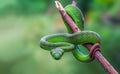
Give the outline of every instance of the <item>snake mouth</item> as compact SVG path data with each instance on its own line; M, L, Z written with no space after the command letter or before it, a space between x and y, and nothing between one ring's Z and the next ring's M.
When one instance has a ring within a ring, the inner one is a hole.
M59 60L61 58L60 55L61 54L55 53L53 57L55 60Z

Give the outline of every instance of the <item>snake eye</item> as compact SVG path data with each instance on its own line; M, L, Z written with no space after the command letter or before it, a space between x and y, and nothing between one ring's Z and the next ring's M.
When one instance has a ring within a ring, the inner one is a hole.
M54 48L56 49L52 49L50 52L50 53L55 60L59 60L62 56L64 54L64 50L60 48Z

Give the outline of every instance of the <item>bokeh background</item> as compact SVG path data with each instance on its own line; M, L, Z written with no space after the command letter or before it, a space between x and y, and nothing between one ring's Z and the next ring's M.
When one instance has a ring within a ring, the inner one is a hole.
M52 58L49 52L49 51L44 50L39 47L39 42L40 38L44 36L44 35L56 33L61 32L67 32L67 31L59 13L54 4L54 0L0 0L0 74L107 74L107 72L101 67L100 63L96 60L90 63L82 63L75 59L71 52L65 53L61 60L57 61ZM85 29L88 30L92 30L100 34L102 38L101 48L101 52L105 57L113 66L120 74L120 7L120 0L103 0L105 1L99 0L76 0L78 4L78 6L82 11L85 17ZM72 2L72 0L60 0L64 7Z

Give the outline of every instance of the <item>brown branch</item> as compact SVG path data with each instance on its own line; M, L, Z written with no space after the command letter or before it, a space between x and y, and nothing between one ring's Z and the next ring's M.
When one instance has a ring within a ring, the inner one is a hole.
M71 29L75 32L80 32L81 30L77 27L75 23L72 19L66 12L59 1L55 1L56 6L58 9L60 13L63 18L69 25ZM99 51L96 51L94 57L95 55L95 57L101 64L106 71L110 74L118 74L118 73L113 67L104 57ZM91 44L87 44L83 45L87 48L88 48L89 52L90 50L93 45ZM73 0L72 5L76 6L77 3L74 1Z
M55 1L56 6L58 9L61 15L64 19L69 25L74 32L79 32L80 30L73 21L70 17L66 12L62 6L59 1ZM68 21L69 21L69 22L68 23Z

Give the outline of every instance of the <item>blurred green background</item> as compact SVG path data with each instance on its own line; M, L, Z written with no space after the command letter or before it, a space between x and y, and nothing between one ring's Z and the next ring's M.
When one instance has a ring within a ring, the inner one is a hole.
M62 20L60 15L54 4L54 0L0 0L0 74L107 74L107 73L96 60L90 63L84 63L80 62L74 58L71 52L65 53L61 60L57 61L53 59L50 55L48 51L44 50L39 47L39 42L40 38L44 36L44 35L56 33L61 32L67 32L67 31ZM88 30L92 30L100 34L102 38L101 48L101 52L109 62L113 65L116 70L120 73L120 8L119 10L120 4L120 0L104 0L106 1L98 0L76 0L78 4L78 6L82 11L84 13L85 19L85 29ZM64 7L65 6L71 3L72 0L60 0Z

